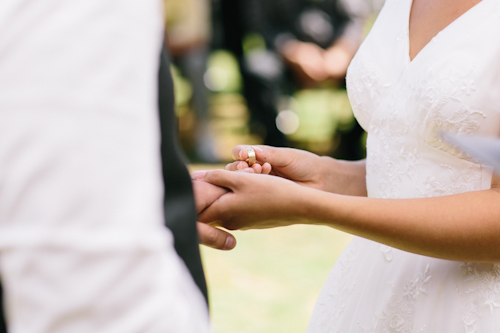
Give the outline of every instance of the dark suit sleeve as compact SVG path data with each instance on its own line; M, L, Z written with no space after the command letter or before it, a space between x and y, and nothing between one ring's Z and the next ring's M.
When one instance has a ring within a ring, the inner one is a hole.
M0 333L5 333L7 332L7 328L4 311L3 298L3 288L1 284L0 285Z
M174 111L174 102L173 85L170 70L170 63L167 51L163 50L161 56L161 60L159 72L159 116L161 128L161 146L162 168L165 191L164 203L165 211L165 224L173 232L175 243L175 249L186 265L199 288L207 300L207 288L200 257L196 224L196 215L192 184L178 145L176 119Z

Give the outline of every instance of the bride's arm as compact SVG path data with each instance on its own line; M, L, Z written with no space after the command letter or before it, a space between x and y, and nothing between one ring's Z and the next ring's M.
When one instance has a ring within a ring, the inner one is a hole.
M200 216L200 220L207 222L216 221L221 225L230 229L264 228L297 224L308 224L325 225L407 251L433 257L461 261L488 262L500 262L500 179L494 179L492 189L449 196L419 199L379 199L340 195L300 186L292 182L278 177L230 172L219 170L206 173L204 180L233 190L215 202Z
M451 260L483 262L500 262L500 181L496 178L490 190L471 192L457 195L420 199L366 199L342 196L328 197L313 193L310 199L314 206L312 210L314 223L326 225L410 252Z
M324 180L327 188L325 189L329 192L346 195L367 197L366 178L366 160L352 161L337 160L327 156L322 157L325 170L324 175Z

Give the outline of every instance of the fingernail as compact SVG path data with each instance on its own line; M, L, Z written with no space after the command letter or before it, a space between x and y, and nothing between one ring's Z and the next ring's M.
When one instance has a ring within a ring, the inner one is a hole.
M236 241L235 238L231 237L228 237L226 240L224 248L225 250L229 250L233 249L236 245Z
M243 154L242 156L243 150L240 150L238 154L239 160L243 160Z
M202 170L201 171L197 171L195 172L191 175L191 179L196 180L202 180L205 176L207 172L208 171Z
M238 162L237 168L238 170L242 170L243 169L243 165L241 161L239 164Z
M265 154L264 150L258 147L254 146L251 147L255 150L258 150L261 154L260 153L260 158L265 158Z

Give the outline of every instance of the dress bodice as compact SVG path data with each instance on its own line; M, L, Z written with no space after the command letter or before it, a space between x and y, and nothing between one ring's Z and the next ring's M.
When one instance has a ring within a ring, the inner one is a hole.
M367 38L352 62L347 77L349 97L355 114L362 127L368 132L367 147L367 183L369 196L398 198L440 196L490 188L491 169L468 158L442 141L439 134L445 132L461 135L483 135L498 136L500 132L500 78L500 43L494 43L500 30L500 3L495 0L484 0L454 21L429 42L411 62L409 56L409 17L412 0L388 0Z
M409 55L409 18L412 0L387 0L372 29L350 65L347 78L348 94L357 120L367 132L367 188L369 196L383 198L412 198L448 195L491 188L492 168L481 164L443 142L439 135L440 131L459 135L473 135L496 136L500 135L500 43L497 35L500 30L500 0L484 0L464 14L443 30L410 62ZM464 263L433 258L407 252L355 236L337 261L318 299L308 331L312 333L335 332L414 333L418 332L435 333L449 332L478 333L498 332L500 325L500 264Z

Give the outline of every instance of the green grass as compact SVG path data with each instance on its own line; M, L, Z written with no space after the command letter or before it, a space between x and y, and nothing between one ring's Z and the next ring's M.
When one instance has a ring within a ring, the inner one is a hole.
M351 236L327 227L299 225L295 226L263 230L241 231L234 232L239 244L233 251L225 252L202 247L202 251L209 289L211 314L212 322L216 333L254 333L305 332L310 317L317 297L336 259L350 240Z
M301 333L305 332L317 298L330 271L341 252L353 237L351 235L323 226L296 225L296 226L262 230L233 231L238 243L233 251L221 251L201 246L201 250L209 291L211 317L214 333ZM223 168L223 165L190 165L189 169L191 173L197 170L203 170Z

